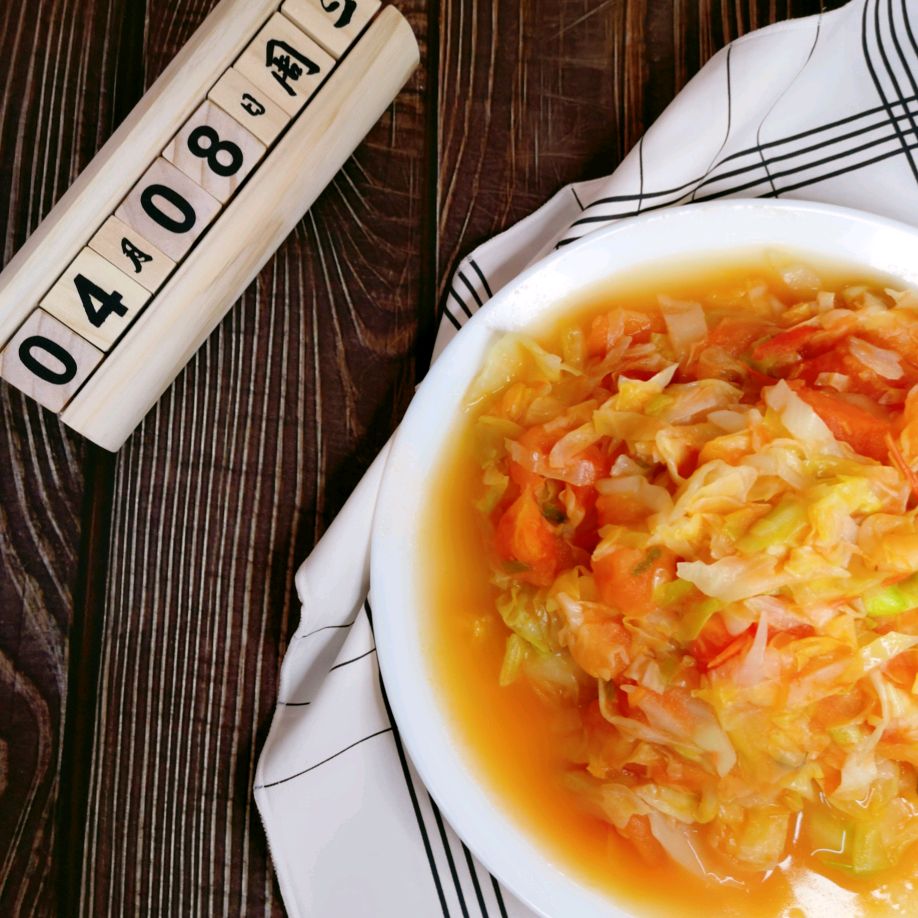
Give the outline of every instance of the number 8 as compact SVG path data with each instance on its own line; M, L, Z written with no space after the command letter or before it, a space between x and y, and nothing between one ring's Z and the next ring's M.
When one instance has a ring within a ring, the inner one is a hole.
M242 168L244 161L243 151L238 145L230 141L221 141L216 130L208 125L202 125L195 129L188 138L188 149L199 158L206 159L211 170L220 177L229 177L235 174ZM228 154L231 161L226 165L220 161L219 156L221 152ZM206 139L207 145L202 144Z

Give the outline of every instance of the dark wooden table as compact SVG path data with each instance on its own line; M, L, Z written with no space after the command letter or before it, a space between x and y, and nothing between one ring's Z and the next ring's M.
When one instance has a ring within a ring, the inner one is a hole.
M476 244L529 213L565 183L609 173L685 82L728 40L772 21L819 11L821 0L396 0L422 40L422 65L414 79L257 281L116 458L87 444L13 389L0 387L0 915L283 913L251 792L254 765L271 717L280 662L298 614L292 575L399 420L431 349L439 304L452 267ZM5 0L0 6L0 215L5 264L215 4L217 0Z

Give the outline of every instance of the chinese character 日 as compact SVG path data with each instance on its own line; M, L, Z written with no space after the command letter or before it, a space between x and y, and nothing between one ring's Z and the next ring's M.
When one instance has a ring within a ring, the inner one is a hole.
M264 115L266 111L266 107L249 93L245 93L242 97L241 106L248 114L254 117L258 117Z
M304 74L311 75L318 73L320 69L318 65L284 41L273 39L267 43L266 52L266 65L271 71L272 75L290 96L296 96L296 91L291 84L297 82Z

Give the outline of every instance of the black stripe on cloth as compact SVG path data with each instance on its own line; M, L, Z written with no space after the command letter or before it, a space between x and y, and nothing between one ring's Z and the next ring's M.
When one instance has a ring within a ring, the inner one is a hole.
M403 774L410 797L444 916L449 918L449 912L425 823L415 789L414 783L380 671L379 676L379 687L389 721L392 726ZM427 798L436 823L459 903L464 916L468 917L461 881L453 858L445 824L432 797L427 793ZM489 914L472 856L465 844L460 840L482 917L489 918ZM506 911L497 881L489 874L501 914L506 918ZM369 622L372 630L373 616L371 607L368 600L365 605Z
M465 901L464 895L447 836L443 820L437 806L428 792L427 796L435 818L438 828L440 837L456 891L463 918L469 918L469 914Z
M770 197L815 184L859 169L914 149L916 145L906 145L905 150L901 147L835 170L812 177L798 183L779 187L776 192L765 192L759 197ZM844 159L856 153L876 147L877 143L885 142L897 139L889 136L879 141L875 140L812 162L798 165L790 169L774 173L772 178L786 178L814 168ZM732 195L761 183L761 179L698 196L696 201L714 200ZM571 228L588 223L608 223L637 215L637 210L603 216L585 217L573 224ZM652 205L644 209L644 213L672 206L680 201L672 201ZM558 242L557 248L563 247L577 240L581 236L569 236Z
M475 260L470 258L469 263L472 268L478 276L489 299L493 297L493 294L490 286L483 272Z
M827 149L832 146L843 141L863 136L871 132L889 126L889 121L882 121L868 127L838 135L822 142L795 150L765 158L763 157L762 164L768 174L768 167L782 161L795 158L804 154ZM727 178L738 176L750 171L752 167L744 167L729 172L710 176L702 180L699 184L699 188ZM868 143L873 145L897 138L895 134L887 134L882 137L873 139ZM855 148L835 154L839 155L854 152ZM897 121L904 119L905 115L899 115L892 120ZM808 168L807 163L797 168Z
M508 915L504 901L500 885L494 876L492 874L491 879L493 888L500 912L501 918L508 918Z
M833 162L886 142L896 140L897 136L890 134L880 138L874 138L858 146L847 148L820 159L798 164L788 169L767 174L768 180L790 176L827 163ZM851 132L802 149L774 156L766 161L771 165L781 160L793 158L802 154L828 148L840 141L860 136L883 125L877 124L864 131ZM710 200L743 191L765 181L765 177L761 176L750 181L704 195L696 195L695 200ZM618 213L583 217L571 225L571 228L581 225L610 221L636 216L641 209L632 209L627 211ZM732 172L710 177L698 184L699 189L716 181L748 172L750 168L741 168ZM645 208L643 213L671 206L685 199L683 198L670 201L657 203ZM568 244L567 238L558 245ZM762 164L756 163L755 168L760 168ZM896 120L901 120L902 116L897 116ZM898 148L894 153L902 153ZM787 189L778 189L778 193Z
M444 918L450 918L447 904L429 837L420 807L407 759L393 713L387 695L382 677L381 671L378 671L378 682L382 698L389 722L392 728L400 763L419 829ZM373 617L372 608L368 600L364 604L371 630L373 629Z
M374 647L360 655L337 664L331 667L328 672L330 673L338 669L342 668L367 657L375 652L376 648Z
M780 192L786 192L809 186L841 175L846 174L895 156L901 156L904 152L898 148L862 161L804 181L779 189ZM909 151L918 149L918 143L907 146Z
M887 6L887 18L890 35L900 61L911 83L914 92L918 92L918 88L915 84L915 80L898 39L897 30L893 15L892 0L886 0ZM881 53L884 63L898 99L898 104L902 104L909 118L911 125L911 132L914 136L918 136L918 125L913 114L905 103L899 82L885 49L881 43ZM876 7L877 34L879 43L880 27L879 23L880 13L880 0L877 0Z
M638 146L639 180L638 203L637 211L640 212L643 204L644 196L644 188L645 182L643 153L644 139L643 133L639 139Z
M907 144L904 135L899 128L898 123L893 117L892 106L887 98L872 60L868 45L867 14L870 0L865 0L863 7L861 37L862 51L867 68L882 103L894 127L902 148L902 152L906 153L914 178L918 183L918 168L907 149ZM878 0L875 0L875 21L874 36L878 47L888 67L879 28L879 7Z
M258 790L272 788L290 781L302 776L333 760L341 755L358 746L376 737L392 732L392 726L377 731L354 742L335 753L299 772L279 780L256 786L254 789Z
M458 277L465 285L471 293L473 297L476 301L479 308L483 305L483 300L472 284L465 275L461 269L458 272Z
M811 61L820 37L822 21L822 14L818 14L816 25L816 30L812 44L806 59L794 77L775 99L760 121L756 131L756 147L759 154L774 195L779 195L769 170L769 164L764 154L761 138L761 133L766 121L779 103L798 79Z
M763 151L787 144L880 113L886 112L886 107L880 105L807 130L732 153L721 160L713 167L712 171L736 159L758 153L760 146ZM585 209L596 207L606 204L630 202L642 198L647 199L675 195L686 192L693 186L703 181L714 181L727 175L738 174L760 166L757 161L730 173L718 175L710 174L701 175L672 188L655 191L609 196L592 201ZM818 149L827 144L835 142L843 137L833 137L793 153L777 155L768 160L784 159L810 149ZM861 127L844 137L856 136L889 124L891 119L887 117L867 126ZM911 103L918 101L918 95L905 98L906 108ZM894 116L896 121L909 116L906 114Z
M489 918L488 913L471 854L466 845L462 842L462 847L469 873L471 877L482 918Z
M724 137L720 147L717 152L713 157L705 173L708 174L715 168L721 154L725 148L730 136L732 123L732 98L731 65L732 45L728 45L726 53L725 69L727 96L727 123ZM692 192L690 200L694 201L697 190L697 186ZM641 209L640 202L637 211L639 213Z
M297 640L303 640L321 632L328 630L339 629L345 629L351 627L354 623L355 620L344 624L323 626L298 637Z
M894 137L887 137L880 140L869 141L841 152L837 153L781 171L774 172L772 176L773 180L791 176L850 157L858 153L875 149L879 144L894 140ZM715 192L710 192L696 200L711 200L745 190L760 182L750 182ZM887 155L901 155L904 151L900 148L895 148ZM817 179L807 181L802 184L813 184Z
M378 681L381 695L388 719L392 727L393 737L406 786L412 805L433 881L444 918L450 918L446 900L427 831L422 814L402 742L388 698L380 671ZM372 611L368 600L365 606L372 630Z
M462 323L454 316L450 310L443 306L441 317L441 325L443 316L447 318L457 331L462 328Z
M310 701L297 702L279 701L276 703L280 706L289 707L296 707L307 706L312 705Z
M892 0L887 0L888 4L888 15L892 39L912 90L913 94L918 93L918 83L913 72L914 61L910 64L907 59L899 40L898 32L895 26L894 19L893 4ZM917 132L915 119L906 106L906 111L909 112L913 132ZM901 90L899 90L900 101L902 97ZM905 22L907 27L907 18Z
M471 318L473 314L464 299L458 294L453 286L450 286L448 293L458 304L467 317Z
M908 11L906 4L906 0L901 0L902 15L906 31L913 49L917 56L918 54L918 44L912 31Z

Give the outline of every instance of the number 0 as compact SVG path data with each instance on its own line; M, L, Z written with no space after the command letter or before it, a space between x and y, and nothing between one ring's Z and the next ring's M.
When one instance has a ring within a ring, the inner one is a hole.
M175 190L165 185L153 184L144 189L141 195L141 204L146 214L155 222L168 231L177 234L183 234L192 230L197 221L195 210L188 200ZM172 206L178 213L178 218L164 211L160 205L159 199Z
M78 368L75 358L59 344L43 336L37 335L25 339L19 347L19 356L24 366L41 379L51 384L58 385L64 385L70 382L75 378ZM60 370L49 366L37 359L36 352L43 352L60 363Z

